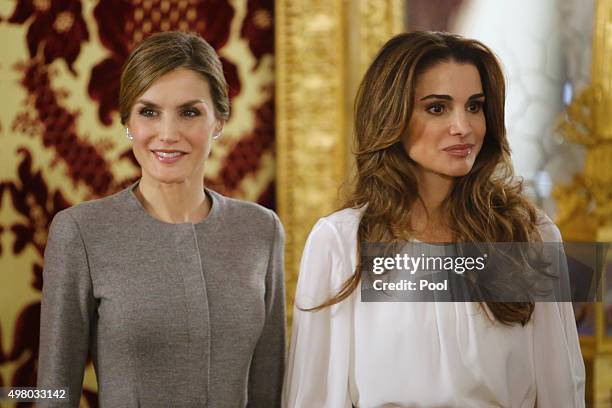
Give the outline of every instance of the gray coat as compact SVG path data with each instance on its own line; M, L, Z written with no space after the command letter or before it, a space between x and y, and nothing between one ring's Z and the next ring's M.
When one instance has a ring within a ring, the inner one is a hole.
M155 219L145 210L132 191L139 182L109 197L80 204L58 213L53 220L45 253L38 375L38 388L70 387L70 404L48 401L38 406L78 406L87 354L91 351L98 382L100 405L104 407L269 407L279 406L285 355L285 326L283 260L284 232L275 213L258 205L228 198L206 189L212 200L212 208L207 218L200 223L170 224Z

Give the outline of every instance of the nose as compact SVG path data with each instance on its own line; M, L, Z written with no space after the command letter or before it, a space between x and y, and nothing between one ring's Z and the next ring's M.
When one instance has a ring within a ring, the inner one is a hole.
M452 115L450 124L449 129L450 134L462 137L470 133L471 129L471 124L468 117L467 118L467 113L462 110L458 110Z
M168 115L160 121L160 125L158 131L158 136L159 140L165 143L173 143L179 141L179 128L174 118L171 117L171 115Z

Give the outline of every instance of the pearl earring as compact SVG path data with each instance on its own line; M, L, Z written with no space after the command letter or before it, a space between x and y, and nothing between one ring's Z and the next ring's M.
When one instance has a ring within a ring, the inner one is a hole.
M215 132L213 135L213 139L216 140L221 136L221 132Z
M126 128L126 137L131 141L133 140L133 136L130 133L128 128Z

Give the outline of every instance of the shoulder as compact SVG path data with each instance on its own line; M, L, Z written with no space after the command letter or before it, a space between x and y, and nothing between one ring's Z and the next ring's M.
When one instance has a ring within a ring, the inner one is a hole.
M330 239L333 237L346 244L355 242L358 228L362 213L362 209L346 208L335 212L327 216L320 218L314 226L312 230L311 234L316 234L321 237L326 237Z
M334 225L339 228L344 228L357 227L363 213L363 209L345 208L322 218L321 219Z
M273 234L284 236L284 230L277 214L273 211L257 203L246 201L225 196L213 190L206 189L211 194L223 213L224 224L231 227L253 231L273 231Z
M98 231L100 226L104 224L114 223L122 218L122 214L125 213L121 204L121 199L122 191L103 198L91 200L79 203L60 211L55 214L50 224L48 238L46 246L49 247L72 245L84 246L88 232L94 231Z
M125 205L129 192L128 187L116 193L102 198L85 201L74 205L59 212L54 217L53 222L65 224L71 221L79 225L103 223L108 221L117 220L125 211Z
M357 245L357 231L362 212L358 209L347 208L333 213L318 220L313 227L309 235L304 252L308 254L315 253L322 258L335 259L341 259L347 262L355 250Z
M543 242L562 242L562 237L559 229L556 225L551 219L543 210L537 209L537 217L536 226L540 233Z
M85 201L74 205L62 211L62 213L66 213L78 221L90 219L98 219L108 217L116 217L118 213L124 211L124 205L128 197L129 191L129 187L111 195L101 198Z
M323 303L338 292L346 280L352 276L356 264L357 232L359 221L361 217L361 211L354 209L344 209L321 218L314 225L306 242L302 256L295 301L301 307L313 307Z

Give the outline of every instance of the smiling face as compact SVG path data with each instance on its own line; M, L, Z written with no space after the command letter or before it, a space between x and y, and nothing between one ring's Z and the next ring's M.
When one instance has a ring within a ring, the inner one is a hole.
M411 159L418 164L418 169L421 173L428 172L447 177L460 177L469 173L482 146L486 130L486 122L483 110L484 104L484 94L478 69L471 63L458 63L451 60L436 64L423 72L418 78L415 93L414 106L407 133L402 140L406 152Z
M159 78L137 99L131 110L127 125L133 139L133 152L142 169L142 176L163 183L182 183L186 182L201 183L204 176L204 164L210 153L211 141L213 134L221 131L224 122L216 118L208 82L197 73L188 69L177 69Z

